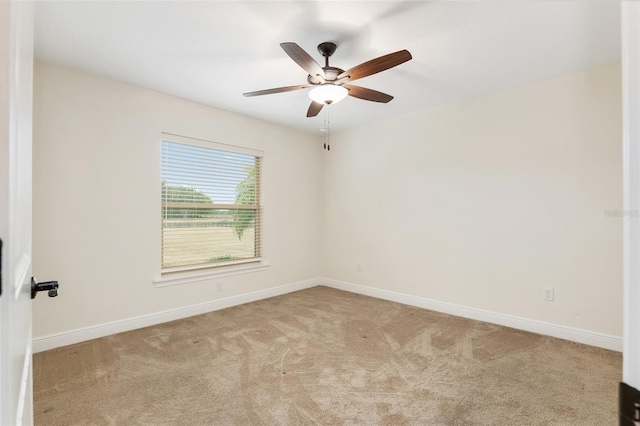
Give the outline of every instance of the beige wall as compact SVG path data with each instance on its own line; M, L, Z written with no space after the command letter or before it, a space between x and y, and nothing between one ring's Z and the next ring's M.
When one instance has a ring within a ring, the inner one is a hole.
M605 216L605 211L622 209L621 96L619 63L572 75L333 134L331 152L323 151L317 138L274 125L62 67L39 63L35 69L34 140L34 273L40 280L59 279L62 293L55 301L39 295L34 305L34 337L60 333L320 277L620 337L622 318L622 219ZM224 278L225 291L216 293L213 280L155 289L151 280L159 275L159 134L163 131L264 150L265 255L271 265L270 270ZM542 286L555 287L555 302L542 301Z
M60 297L52 300L41 294L34 302L34 337L64 332L307 280L319 276L319 236L322 148L317 138L278 126L103 78L48 64L38 63L35 70L34 141L34 275L41 281L56 279L61 283ZM152 280L159 276L160 244L160 132L167 132L263 150L264 256L271 265L269 270L223 278L224 292L217 292L212 280L155 289Z
M605 210L622 210L621 94L620 65L614 64L580 73L333 134L331 154L325 157L324 182L325 187L323 277L342 281L614 336L622 335L622 218L605 217ZM542 301L542 286L555 287L555 302ZM362 262L362 272L356 272L356 263Z

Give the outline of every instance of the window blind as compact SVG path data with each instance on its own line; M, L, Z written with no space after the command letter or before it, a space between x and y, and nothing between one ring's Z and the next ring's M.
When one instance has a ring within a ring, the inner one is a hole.
M219 266L261 260L261 233L260 178L261 152L242 148L194 139L163 134L161 160L162 270L182 270L196 267Z

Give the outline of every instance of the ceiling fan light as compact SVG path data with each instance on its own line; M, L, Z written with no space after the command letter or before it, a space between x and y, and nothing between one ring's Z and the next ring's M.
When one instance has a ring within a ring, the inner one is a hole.
M333 103L337 103L343 99L348 95L348 91L345 87L336 85L331 83L327 83L316 87L312 89L309 93L309 98L315 102L328 105Z

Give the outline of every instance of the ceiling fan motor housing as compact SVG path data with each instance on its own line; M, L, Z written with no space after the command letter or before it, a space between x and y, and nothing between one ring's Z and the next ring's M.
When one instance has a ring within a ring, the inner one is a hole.
M336 77L345 71L341 69L336 67L326 66L321 68L325 71L326 82L333 82L338 78ZM320 84L325 82L321 77L316 76L308 75L307 80L310 84Z

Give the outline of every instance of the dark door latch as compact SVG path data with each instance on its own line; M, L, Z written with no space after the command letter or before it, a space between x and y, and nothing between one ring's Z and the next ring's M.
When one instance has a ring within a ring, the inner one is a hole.
M31 282L31 299L35 298L38 292L43 291L48 291L48 297L54 297L58 296L58 289L59 285L57 281L51 281L39 283L32 277Z
M620 382L619 389L619 426L635 426L640 425L640 391L633 387L623 382Z

